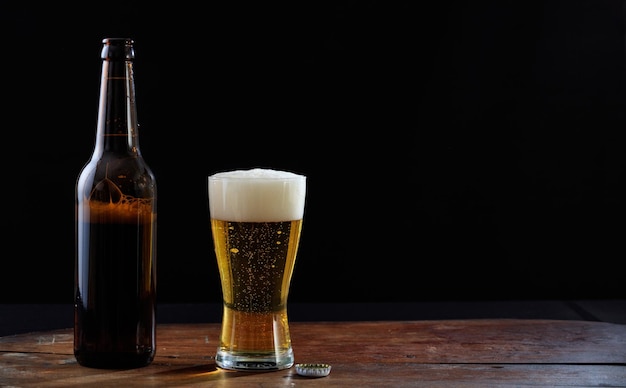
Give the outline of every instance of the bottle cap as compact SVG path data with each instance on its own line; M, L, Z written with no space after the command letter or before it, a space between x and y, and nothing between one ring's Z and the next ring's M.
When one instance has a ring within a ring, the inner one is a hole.
M296 364L295 366L297 374L301 376L308 377L323 377L328 376L331 370L331 365L323 363L307 363L305 364Z

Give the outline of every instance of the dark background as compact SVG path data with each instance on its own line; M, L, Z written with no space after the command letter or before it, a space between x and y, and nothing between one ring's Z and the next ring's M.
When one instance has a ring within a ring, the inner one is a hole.
M294 171L308 175L308 196L302 240L290 293L291 302L361 302L493 299L626 298L625 275L626 198L625 37L623 2L614 0L480 1L407 1L344 1L277 4L228 2L224 4L175 2L167 6L107 2L71 7L60 4L0 6L2 82L2 257L0 267L0 303L72 303L73 294L74 242L74 186L77 175L91 154L95 133L101 65L101 39L126 35L136 40L135 70L141 150L157 176L159 199L158 298L163 303L217 302L222 299L208 222L206 176L230 168L268 167Z

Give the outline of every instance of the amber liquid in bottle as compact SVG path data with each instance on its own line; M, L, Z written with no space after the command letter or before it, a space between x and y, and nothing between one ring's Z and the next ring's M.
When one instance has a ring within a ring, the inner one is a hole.
M156 207L157 193L155 176L142 157L139 146L133 71L134 43L130 38L108 38L103 40L101 85L95 147L91 158L81 171L76 183L76 238L74 312L74 353L79 365L97 368L134 368L149 365L154 359L156 348L156 236L157 216Z

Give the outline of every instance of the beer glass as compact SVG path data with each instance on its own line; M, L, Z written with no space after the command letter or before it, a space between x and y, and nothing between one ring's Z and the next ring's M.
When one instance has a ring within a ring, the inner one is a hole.
M236 170L217 173L208 177L208 191L211 228L222 288L223 306L222 326L216 357L217 366L224 369L253 371L286 369L293 365L294 360L287 315L287 300L302 228L307 177L290 172L268 169L255 168L247 170Z

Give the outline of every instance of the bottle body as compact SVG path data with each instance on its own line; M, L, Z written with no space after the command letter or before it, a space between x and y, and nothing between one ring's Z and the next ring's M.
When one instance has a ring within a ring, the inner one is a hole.
M157 197L155 177L139 151L132 70L132 56L113 51L132 44L130 39L105 39L104 58L96 145L91 159L80 172L76 186L76 246L74 312L74 354L80 365L99 368L133 368L151 364L156 351L156 232L157 220L156 203Z

